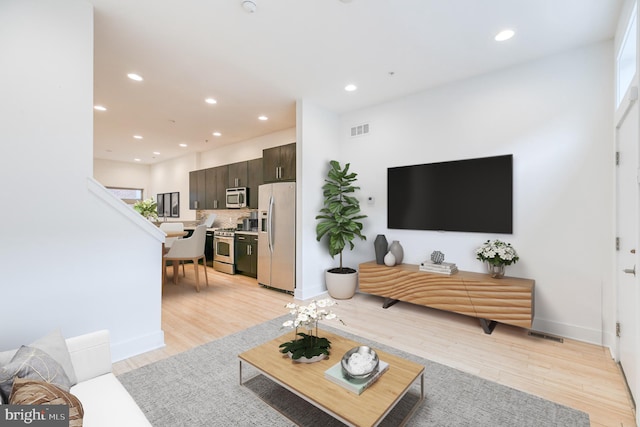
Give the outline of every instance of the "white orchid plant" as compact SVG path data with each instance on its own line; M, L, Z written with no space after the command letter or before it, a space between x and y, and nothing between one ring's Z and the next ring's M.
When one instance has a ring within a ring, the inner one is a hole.
M476 249L476 257L477 259L493 265L509 265L514 264L520 259L516 251L511 245L510 243L506 243L499 240L495 240L493 241L487 240L483 245Z
M337 304L334 300L327 298L325 299L315 300L307 305L298 305L294 303L288 303L285 307L289 309L293 318L288 320L283 323L283 327L295 329L295 336L299 338L286 342L280 345L280 352L285 354L290 353L293 360L299 359L302 357L311 358L322 354L329 355L330 345L329 339L318 337L318 322L322 320L336 320L345 323L329 308ZM307 333L302 332L298 332L299 328L307 330Z

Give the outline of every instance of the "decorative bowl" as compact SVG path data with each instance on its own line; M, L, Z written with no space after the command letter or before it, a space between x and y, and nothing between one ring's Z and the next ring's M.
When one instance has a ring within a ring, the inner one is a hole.
M379 359L377 354L374 350L367 346L359 346L351 349L344 354L341 361L342 372L346 379L361 380L368 379L378 371L379 363Z

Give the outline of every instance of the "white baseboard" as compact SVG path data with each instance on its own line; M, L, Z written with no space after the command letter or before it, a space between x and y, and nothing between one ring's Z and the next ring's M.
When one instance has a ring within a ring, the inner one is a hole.
M329 297L327 291L324 287L320 286L312 289L304 288L305 289L296 288L294 291L294 297L295 299L303 301L316 298L316 299Z
M160 329L159 331L125 341L111 343L111 353L113 362L117 362L143 353L165 347L164 336L164 332Z
M532 330L546 333L566 338L572 339L597 345L603 346L603 334L601 330L597 329L592 329L571 325L559 323L543 319L536 318L534 320Z

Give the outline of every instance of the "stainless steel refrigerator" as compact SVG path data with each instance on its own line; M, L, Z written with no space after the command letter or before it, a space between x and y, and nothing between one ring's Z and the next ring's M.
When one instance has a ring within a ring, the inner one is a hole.
M277 183L259 185L258 222L258 255L257 278L260 285L283 290L292 293L295 287L295 224L296 186L295 182Z

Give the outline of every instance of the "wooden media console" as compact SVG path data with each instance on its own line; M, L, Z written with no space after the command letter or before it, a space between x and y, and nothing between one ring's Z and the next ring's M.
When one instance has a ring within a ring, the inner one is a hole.
M398 301L403 301L478 318L485 333L491 334L497 322L531 329L534 316L534 296L535 280L510 277L498 279L491 278L488 274L460 271L452 275L441 274L421 271L418 265L402 264L390 267L372 262L359 264L359 288L361 292L386 297L383 307L387 308Z

